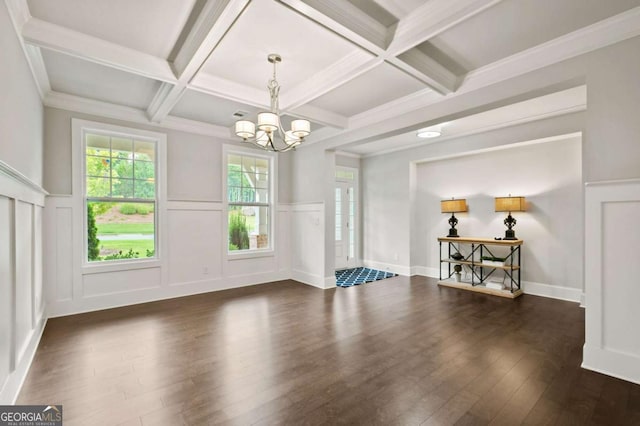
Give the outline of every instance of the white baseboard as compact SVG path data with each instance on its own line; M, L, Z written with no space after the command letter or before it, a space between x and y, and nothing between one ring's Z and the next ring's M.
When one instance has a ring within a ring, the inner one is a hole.
M64 316L132 305L193 295L273 282L292 278L288 270L275 272L243 275L228 277L222 277L213 279L179 283L173 283L167 286L159 287L132 292L115 293L74 300L68 300L55 303L49 302L48 307L50 312L49 318Z
M0 391L0 405L14 405L28 373L43 333L47 320L46 315L43 315L36 327L31 333L31 337L27 346L14 371L9 374L4 386Z
M586 297L585 292L583 292L581 293L580 302L580 307L582 308L586 308Z
M378 270L391 272L399 275L406 276L411 276L411 267L407 266L374 261L366 260L362 260L365 267L374 269Z
M526 294L534 295L580 303L582 294L582 290L573 288L558 286L526 281L522 281L522 286L523 292Z
M586 343L583 348L583 357L582 368L594 371L638 384L640 384L640 357L596 347L588 346Z
M307 272L293 269L291 272L291 279L302 283L308 285L318 288L325 289L325 281L324 277L315 274L311 274Z
M327 277L325 277L324 282L324 288L327 289L333 288L337 287L337 283L335 273L334 275Z
M439 272L438 268L432 268L424 266L412 266L411 269L411 276L417 275L422 276L439 279Z

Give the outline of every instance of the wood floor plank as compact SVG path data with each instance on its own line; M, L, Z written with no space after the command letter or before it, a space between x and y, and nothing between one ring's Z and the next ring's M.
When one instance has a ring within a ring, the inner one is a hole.
M574 303L525 295L511 300L436 286L436 280L422 277L397 277L356 287L320 290L291 281L286 281L155 302L49 320L18 400L19 404L64 404L65 424L182 425L304 425L347 424L385 425L590 424L640 424L640 386L581 369L585 312Z

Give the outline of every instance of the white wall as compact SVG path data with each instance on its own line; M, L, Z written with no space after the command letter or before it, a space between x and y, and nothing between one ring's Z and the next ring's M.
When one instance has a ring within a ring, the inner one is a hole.
M46 251L57 255L45 258L46 284L50 315L56 316L177 296L273 281L290 277L290 236L288 226L290 205L278 204L275 208L275 251L268 256L237 259L227 258L223 216L222 149L225 141L183 132L171 131L51 108L45 108L45 126L46 154L59 161L45 163L45 185L53 195L47 198L45 211ZM73 193L73 173L71 157L72 118L77 118L166 134L167 146L167 199L164 220L159 220L159 236L161 243L160 262L143 268L125 267L120 271L82 267L83 239L82 216L77 214L81 207L81 196ZM287 199L289 167L289 161L277 161L278 173L285 176L284 191Z
M522 250L522 272L523 288L526 293L547 295L577 301L581 297L583 282L583 220L581 142L580 137L554 141L417 164L416 221L411 233L418 236L412 255L416 254L416 263L411 265L430 272L432 276L438 276L439 258L437 238L447 235L449 214L441 214L439 201L450 197L466 198L469 212L457 214L459 235L489 238L503 237L506 228L503 223L506 213L495 213L494 208L494 197L511 195L526 196L527 211L512 214L517 219L516 236L525 241ZM545 286L560 287L551 289Z
M44 192L41 187L42 182L43 142L43 113L39 95L7 11L6 6L3 2L0 6L0 91L2 98L0 105L0 405L13 403L30 364L46 320L44 301L42 295L42 208L44 204Z

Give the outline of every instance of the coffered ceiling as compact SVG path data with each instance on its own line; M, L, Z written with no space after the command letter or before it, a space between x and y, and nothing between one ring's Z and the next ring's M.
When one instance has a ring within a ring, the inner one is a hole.
M280 107L287 116L308 118L314 124L309 143L332 139L374 120L391 120L398 115L412 111L624 39L640 35L640 0L211 0L5 0L46 105L234 139L230 131L238 111L246 113L250 119L269 102L266 86L273 69L266 59L269 53L279 53L284 59L278 67L278 80L281 85ZM388 148L389 144L372 144L370 138L359 146L350 141L351 152L368 155ZM546 111L566 111L567 96L545 98ZM523 106L513 105L513 118L505 107L495 114L506 123L515 118L522 120ZM475 119L462 126L468 132L485 128L487 124ZM397 137L397 143L412 144L410 140Z

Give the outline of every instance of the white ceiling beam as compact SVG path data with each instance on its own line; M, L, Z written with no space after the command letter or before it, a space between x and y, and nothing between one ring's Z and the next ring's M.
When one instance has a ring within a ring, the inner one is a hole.
M454 92L457 88L459 77L429 56L414 47L400 55L391 62L392 64L426 84L442 94L446 94Z
M167 61L163 59L132 49L91 36L50 23L33 18L31 18L22 26L22 36L27 43L57 51L96 63L104 65L131 73L165 82L175 82L176 78Z
M146 111L152 122L161 122L175 106L186 90L187 86L202 67L212 52L217 46L227 32L245 9L250 0L228 0L222 1L208 0L203 8L180 49L173 64L173 68L178 78L175 85L163 85L159 90Z
M358 49L326 68L304 80L302 83L292 88L280 97L281 107L286 110L294 109L319 97L339 86L359 76L381 64L383 61L376 56L366 51Z
M399 21L388 45L387 53L391 56L396 56L434 37L455 25L469 18L500 2L502 0L430 0Z
M379 56L384 54L388 38L388 29L384 26L345 0L278 0L282 3L304 16L316 22L361 47Z
M409 66L394 56L389 54L386 47L392 36L393 30L385 27L358 9L350 3L343 0L279 0L299 13L333 31L362 48L376 55L381 60L387 61L428 85L441 94L447 94L455 90L455 84L450 84L457 79L453 74L441 65L429 68L424 66L417 68ZM351 80L351 75L346 74L343 81L338 84L334 84L332 88ZM436 68L439 73L423 74ZM314 99L307 96L307 101ZM368 32L362 29L368 27ZM318 95L325 94L320 91ZM432 64L437 62L431 60Z
M406 15L410 10L410 6L407 5L405 0L373 0L373 2L377 4L392 15L399 19Z

